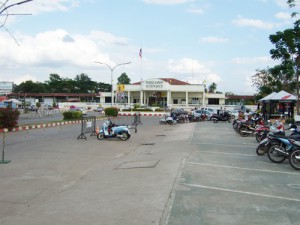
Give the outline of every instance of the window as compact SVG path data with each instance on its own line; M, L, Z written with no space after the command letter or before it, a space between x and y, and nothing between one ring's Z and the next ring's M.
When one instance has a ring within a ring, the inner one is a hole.
M208 100L208 104L211 105L219 105L219 99L209 98Z
M173 104L178 104L178 99L173 99Z

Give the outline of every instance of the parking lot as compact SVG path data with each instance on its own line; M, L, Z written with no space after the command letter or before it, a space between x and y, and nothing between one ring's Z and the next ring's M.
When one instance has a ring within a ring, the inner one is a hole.
M257 144L254 137L241 137L233 131L231 124L226 122L222 123L203 122L172 125L160 125L157 117L142 117L143 124L138 127L138 133L132 133L131 138L125 142L115 139L99 141L94 137L88 136L87 140L76 140L80 132L80 124L7 133L5 157L12 163L0 165L0 225L24 224L29 225L101 224L105 225L116 224L132 225L151 224L164 225L183 224L299 224L300 184L299 178L300 172L295 170L286 162L279 164L270 163L266 156L256 156L255 151ZM97 121L99 126L102 121Z

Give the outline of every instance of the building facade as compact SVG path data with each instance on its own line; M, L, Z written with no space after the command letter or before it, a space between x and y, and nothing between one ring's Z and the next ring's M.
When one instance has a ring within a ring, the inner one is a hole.
M191 84L172 78L154 78L131 84L119 85L114 86L114 97L115 103L132 105L133 104L138 104L142 106L151 106L164 107L169 106L174 107L178 106L183 107L204 106L209 105L225 105L225 94L205 93L205 84Z

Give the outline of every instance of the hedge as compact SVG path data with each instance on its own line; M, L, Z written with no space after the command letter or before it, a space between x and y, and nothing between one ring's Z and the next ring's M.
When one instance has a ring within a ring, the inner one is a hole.
M67 111L63 113L64 118L62 119L66 120L77 119L81 119L82 115L83 115L81 111Z
M118 108L112 107L108 107L107 109L106 107L104 111L106 116L115 117L119 116L118 115Z

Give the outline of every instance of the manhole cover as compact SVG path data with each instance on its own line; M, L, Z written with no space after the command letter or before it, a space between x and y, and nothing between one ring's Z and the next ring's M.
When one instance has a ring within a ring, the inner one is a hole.
M116 169L126 169L143 168L152 168L156 167L156 166L159 162L161 160L153 160L151 161L142 161L130 162L126 162L117 167Z
M156 143L142 143L142 145L154 145Z

